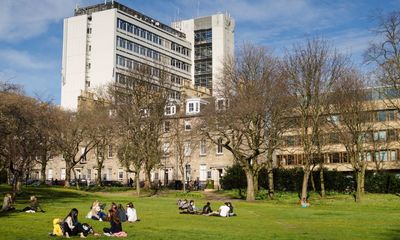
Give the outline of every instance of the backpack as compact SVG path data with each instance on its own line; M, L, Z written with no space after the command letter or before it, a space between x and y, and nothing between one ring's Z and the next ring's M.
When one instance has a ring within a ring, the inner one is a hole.
M61 226L62 220L58 218L54 218L56 219L53 219L53 230L52 234L56 236L63 236L63 231Z
M94 232L92 227L88 224L87 223L83 223L82 226L82 227L84 231L83 234L84 232L84 236L90 235L89 234Z

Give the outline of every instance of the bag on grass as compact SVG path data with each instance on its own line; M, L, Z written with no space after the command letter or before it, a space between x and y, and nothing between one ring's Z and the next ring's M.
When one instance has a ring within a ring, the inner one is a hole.
M53 235L58 236L63 236L63 231L61 226L62 220L60 218L56 218L54 219L53 220Z

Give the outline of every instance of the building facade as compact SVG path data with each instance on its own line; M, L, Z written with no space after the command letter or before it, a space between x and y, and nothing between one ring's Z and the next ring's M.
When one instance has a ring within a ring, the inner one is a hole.
M160 70L167 69L170 74L171 88L171 98L180 99L179 87L186 81L191 81L192 62L191 58L192 52L192 44L186 40L186 35L154 19L116 2L112 1L88 7L75 9L75 15L64 20L63 54L62 61L62 81L61 106L68 109L76 109L79 95L84 91L90 91L114 82L125 84L125 76L130 69L136 69L142 66L148 66L155 79L160 75Z
M229 15L220 13L210 16L180 21L172 23L172 27L185 33L186 39L190 42L193 47L193 51L191 53L193 69L191 73L194 86L200 86L208 88L214 96L218 95L217 91L219 87L219 79L221 76L221 72L223 65L227 58L234 56L234 34L235 22Z
M160 77L160 72L168 74L171 104L166 106L164 131L166 136L163 140L164 155L160 167L152 172L152 181L161 181L165 186L177 179L191 181L197 180L204 182L208 179L213 179L217 188L226 167L232 165L232 158L219 146L212 144L206 140L191 136L205 104L210 104L211 93L215 93L217 80L224 60L229 56L233 56L234 45L234 21L228 15L220 14L173 23L171 27L115 1L85 7L76 8L73 16L64 20L62 72L61 106L66 109L75 110L88 93L112 83L127 85L132 73L144 65L156 83ZM116 155L117 145L109 145L109 150L102 169L101 178L107 181L119 181L125 183L134 176L123 168ZM93 181L98 177L95 154L89 152L88 156L73 169L77 178ZM47 180L64 180L66 175L65 160L60 156L50 160L47 166ZM177 141L171 133L181 132L187 139ZM178 145L182 145L185 152L179 161ZM40 178L40 171L33 169L33 176ZM184 171L180 170L183 163Z

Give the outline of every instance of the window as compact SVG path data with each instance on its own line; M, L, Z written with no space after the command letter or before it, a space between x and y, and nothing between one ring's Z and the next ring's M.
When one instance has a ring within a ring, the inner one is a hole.
M65 180L66 176L66 169L64 168L62 168L60 174L60 178L61 180Z
M198 101L188 101L187 104L186 113L189 114L195 114L200 112L200 102Z
M118 172L118 180L121 181L122 181L124 177L124 173L122 169L119 169Z
M386 131L382 130L384 131L380 131L374 132L374 140L377 141L386 141L387 137L386 139Z
M386 112L384 111L378 111L377 114L377 120L380 122L386 121Z
M191 154L191 149L190 142L188 141L184 143L184 155L185 157L189 157Z
M390 110L389 112L388 110L388 120L390 121L394 121L395 119L395 111L394 110Z
M113 148L111 144L109 145L108 146L108 158L112 158L113 156Z
M222 138L220 138L218 139L217 150L217 154L222 154L223 153Z
M90 180L91 180L91 169L87 169L87 179Z
M328 120L329 122L334 124L337 125L339 124L339 116L337 115L332 115L328 117Z
M200 167L199 171L200 170L199 180L202 181L206 181L207 179L207 168L206 164L201 164Z
M333 154L329 154L329 163L340 163L340 157L339 153L331 153Z
M166 106L165 109L165 115L169 116L177 114L176 113L176 106L174 105L168 105L170 106Z
M191 125L190 121L185 120L184 124L185 128L185 131L190 131L191 129Z
M377 151L379 152L375 152L375 159L378 161L385 161L389 160L387 158L387 151Z
M47 180L52 180L53 178L53 169L48 169Z
M200 143L200 155L206 155L206 140L201 140Z
M169 154L170 144L169 142L165 142L164 144L163 142L163 151L164 155L168 155Z
M397 161L397 152L394 150L390 150L390 160L393 161Z
M187 181L189 181L191 178L191 166L188 164L185 165L186 180Z
M166 133L170 131L170 122L169 121L165 121L164 124L164 132Z

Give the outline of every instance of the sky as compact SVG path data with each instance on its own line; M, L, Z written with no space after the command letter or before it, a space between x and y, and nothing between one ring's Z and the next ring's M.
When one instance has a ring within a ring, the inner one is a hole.
M370 41L377 40L372 31L376 24L373 19L379 12L384 13L400 9L400 0L246 0L120 0L119 2L169 25L171 21L210 15L216 13L229 13L236 23L235 34L235 48L237 49L244 43L249 42L266 47L272 54L281 56L295 44L304 42L306 38L317 36L328 40L331 46L341 52L350 56L356 66L362 70L369 69L368 65L364 64L362 56ZM0 80L22 85L27 94L47 101L52 100L55 104L60 104L61 84L61 72L63 19L72 16L74 9L77 5L81 7L105 2L104 0L0 0Z

